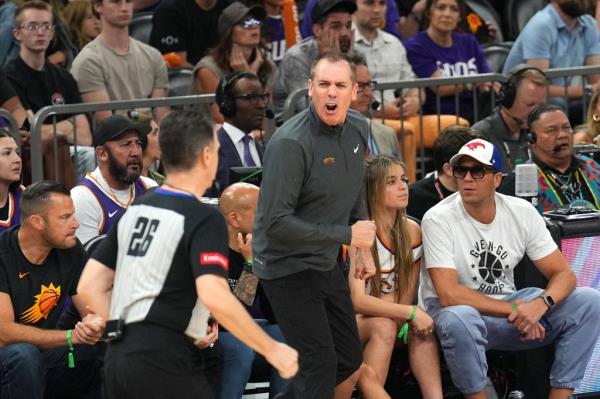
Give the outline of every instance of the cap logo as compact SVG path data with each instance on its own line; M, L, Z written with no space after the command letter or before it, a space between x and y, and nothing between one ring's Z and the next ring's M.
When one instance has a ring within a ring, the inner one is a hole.
M471 142L464 145L472 151L474 151L479 147L483 147L481 148L485 149L485 144L481 142Z

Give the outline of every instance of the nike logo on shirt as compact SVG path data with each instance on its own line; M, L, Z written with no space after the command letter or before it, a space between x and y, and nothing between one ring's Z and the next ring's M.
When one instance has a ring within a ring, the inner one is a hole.
M355 154L357 153L359 148L360 144L356 144L358 145L353 149L355 150L353 150Z
M25 277L29 274L31 273L29 272L20 272L18 275L19 279L23 279Z
M114 210L116 211L110 212L108 213L108 217L111 218L118 212L118 210Z

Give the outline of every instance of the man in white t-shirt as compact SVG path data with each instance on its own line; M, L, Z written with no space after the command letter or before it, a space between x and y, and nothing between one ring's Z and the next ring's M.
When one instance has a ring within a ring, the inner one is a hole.
M140 175L142 168L142 142L151 129L150 124L135 124L122 115L115 114L104 121L93 133L93 144L95 148L98 166L93 172L87 174L71 191L71 195L75 208L75 215L80 225L76 233L80 241L84 243L101 234L106 234L110 228L120 217L136 197L144 193L147 189L157 185L154 181Z
M422 221L425 267L421 276L421 293L424 305L436 324L436 328L454 384L468 398L485 398L484 386L487 369L485 351L491 349L514 351L555 344L555 360L550 376L551 398L568 398L583 378L586 367L600 331L600 292L589 288L575 288L575 275L552 239L541 216L530 203L518 198L506 196L495 192L502 179L500 153L491 143L481 139L468 141L450 161L457 181L458 193L449 196L427 212ZM535 288L515 289L513 270L526 253L549 281L545 290Z

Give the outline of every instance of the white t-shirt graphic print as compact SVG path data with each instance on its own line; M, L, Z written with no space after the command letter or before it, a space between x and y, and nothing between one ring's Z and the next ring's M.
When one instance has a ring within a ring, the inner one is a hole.
M500 299L515 291L513 270L526 253L534 261L546 257L557 248L542 218L531 204L521 199L496 193L496 215L491 223L483 224L470 217L464 208L460 195L456 193L442 201L426 213L422 222L424 253L424 266L421 272L421 294L423 300L438 297L426 269L433 268L453 268L457 270L459 284L477 291L485 295Z

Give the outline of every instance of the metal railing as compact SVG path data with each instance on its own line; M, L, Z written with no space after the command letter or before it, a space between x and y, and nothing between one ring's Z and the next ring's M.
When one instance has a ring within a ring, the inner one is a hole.
M214 103L214 94L134 100L48 106L41 109L35 114L31 127L31 165L33 182L43 179L42 145L41 136L42 125L48 118L52 118L52 123L56 125L56 116L68 114L74 115L102 111L111 111L174 106L172 107ZM477 122L480 118L479 90L478 85L485 82L504 82L508 79L503 75L494 73L447 78L429 78L383 83L378 83L374 90L380 93L382 98L385 91L390 90L399 91L417 88L434 88L450 85L467 87L472 94L473 100L473 122ZM568 102L567 90L569 77L579 76L583 77L594 74L600 74L600 66L585 66L584 67L551 69L545 72L549 80L560 78L564 79L565 94L562 98ZM299 99L307 96L307 89L301 89L292 93L286 100L281 118L284 122L295 114L295 106ZM0 109L0 117L4 117L9 123L15 138L19 140L19 127L8 111ZM419 151L421 172L424 172L425 164L424 132L421 127ZM465 91L453 94L457 120L460 113L460 97ZM496 106L497 96L492 89L489 98L491 110ZM441 115L441 96L435 93L436 101L437 115ZM583 115L587 109L588 97L582 96ZM423 112L421 107L419 113L419 125L423 127ZM585 79L582 78L582 89L586 89ZM438 131L441 126L438 117ZM401 127L404 119L400 119Z
M480 91L478 87L481 83L492 82L505 83L508 77L497 73L482 74L447 78L426 78L407 81L400 81L384 83L378 83L373 90L380 93L380 98L384 98L383 92L390 90L401 92L407 89L431 89L449 85L457 87L461 86L468 87L473 99L473 124L481 119L480 109L483 104L479 103ZM567 93L569 78L582 76L581 83L582 90L585 94L586 81L585 76L596 74L600 74L600 66L584 66L580 67L550 69L545 72L551 85L552 79L563 78L564 96L559 97L567 104L572 103L574 99L569 99ZM307 89L299 89L294 92L286 99L281 117L284 122L292 117L297 111L297 104L302 103L298 100L307 97ZM421 106L418 112L420 128L420 146L419 150L421 172L424 172L425 162L424 134L423 127L423 111ZM454 97L454 113L457 117L457 123L460 115L460 98L464 92L457 92L444 98ZM441 96L434 93L438 120L438 131L441 130L440 117L441 113ZM497 96L496 92L492 90L489 97L489 106L492 111L496 108ZM589 99L585 95L580 99L584 117L587 111L587 103ZM404 119L400 119L401 128L403 128ZM423 104L420 90L419 95L420 103ZM432 91L427 94L432 96Z
M42 127L45 121L49 118L53 118L53 124L56 125L56 116L65 114L74 115L103 111L129 110L143 108L172 107L177 107L210 103L214 101L214 95L210 94L206 95L197 95L176 97L133 100L115 101L99 103L88 103L47 106L41 109L35 114L31 127L31 167L32 181L38 181L43 179L42 141L41 136Z

